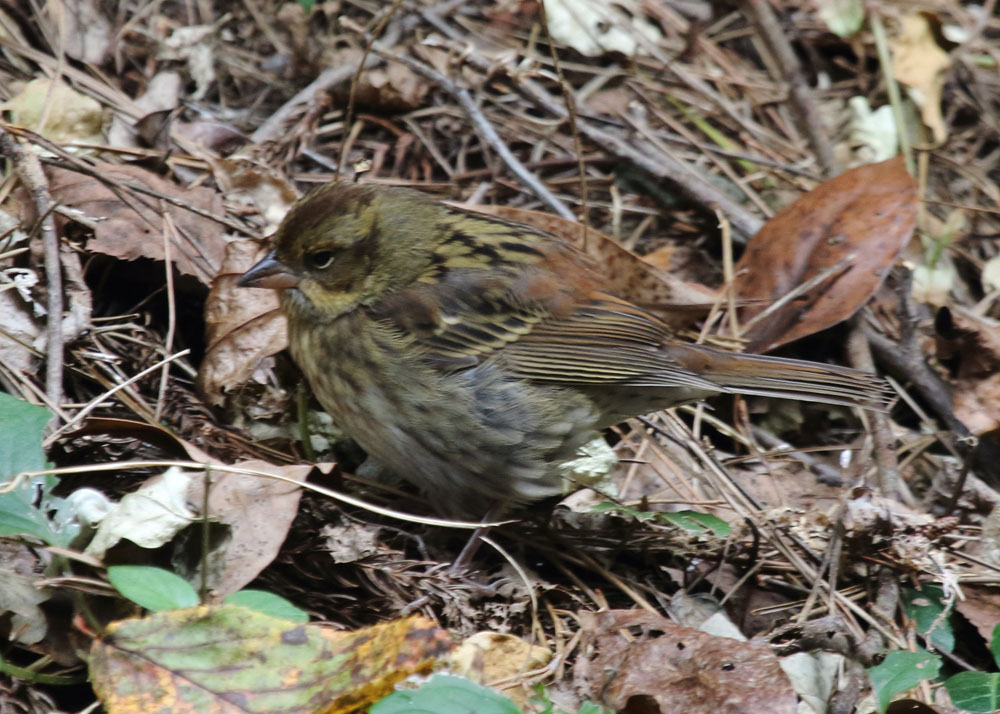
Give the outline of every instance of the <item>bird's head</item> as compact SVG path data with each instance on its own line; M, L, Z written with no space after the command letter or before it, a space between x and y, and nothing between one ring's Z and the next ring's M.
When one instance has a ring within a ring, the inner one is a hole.
M437 223L442 208L430 196L408 189L342 182L321 186L298 201L289 212L274 236L272 251L240 277L237 284L242 287L283 289L283 305L289 310L321 319L332 319L413 283L431 264L440 233Z

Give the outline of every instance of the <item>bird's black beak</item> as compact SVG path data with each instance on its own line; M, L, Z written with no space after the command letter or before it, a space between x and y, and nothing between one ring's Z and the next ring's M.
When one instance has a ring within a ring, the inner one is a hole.
M237 283L238 287L246 287L280 289L294 288L300 283L300 277L293 273L288 267L278 260L273 249L261 260L238 278Z

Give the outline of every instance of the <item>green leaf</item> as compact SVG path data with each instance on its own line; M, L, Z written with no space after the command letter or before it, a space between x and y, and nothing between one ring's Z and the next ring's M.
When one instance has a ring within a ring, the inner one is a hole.
M878 699L880 712L885 712L886 708L894 696L915 687L920 681L936 677L941 666L941 658L919 648L917 652L890 650L886 655L882 663L868 670L873 689Z
M954 651L955 639L949 612L946 612L946 605L950 610L950 605L946 603L942 587L935 585L924 585L921 589L903 588L902 595L906 615L915 621L918 632L925 636L935 648L948 652Z
M44 428L52 416L47 409L29 403L5 393L0 392L0 478L6 480L24 471L39 471L48 467L41 447Z
M968 672L962 672L949 678L944 684L954 706L970 712L977 712L990 713L1000 711L1000 673Z
M309 614L298 608L281 596L266 591L251 589L245 589L230 595L223 600L226 604L242 606L260 613L274 617L289 620L293 622L304 623L309 621Z
M535 694L531 697L530 702L532 706L531 710L537 714L572 714L561 708L556 708L551 699L548 692L543 684L539 683L534 686ZM593 702L589 701L582 703L576 714L614 714L613 710L605 708Z
M994 628L991 639L990 648L997 666L1000 667L1000 622Z
M437 674L420 688L416 690L397 691L379 701L369 710L369 714L467 714L471 712L478 714L520 714L518 707L506 696L461 677Z
M67 547L78 531L78 526L57 527L48 517L48 513L59 509L65 500L52 497L50 492L58 480L49 474L22 481L11 491L0 493L0 536L30 536L52 545ZM0 392L0 487L22 472L40 471L50 467L46 460L42 447L43 431L51 416L48 410Z
M632 507L617 504L611 501L605 501L594 505L591 509L592 513L600 513L613 512L622 515L630 516L642 523L653 518L657 515L650 511L641 511Z
M124 597L146 609L157 612L168 610L192 607L199 604L199 598L193 587L181 577L167 570L150 566L123 565L108 567L108 577L111 583Z
M688 510L658 514L659 518L664 521L686 530L702 532L709 529L715 536L722 537L728 536L731 532L731 527L723 520L709 514Z
M593 702L584 702L580 707L577 714L613 714L613 711L605 708Z

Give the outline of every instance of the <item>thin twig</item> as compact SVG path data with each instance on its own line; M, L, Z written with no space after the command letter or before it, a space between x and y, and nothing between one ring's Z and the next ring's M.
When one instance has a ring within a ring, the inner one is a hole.
M171 250L172 242L179 239L176 228L170 215L164 208L161 212L163 223L161 234L163 243L165 278L166 283L168 312L167 321L167 329L164 341L164 353L168 354L172 351L176 327L176 299L173 276L173 264ZM154 414L156 422L160 421L163 409L170 368L170 362L164 361L162 369L160 383Z
M807 293L816 288L827 280L839 274L850 267L856 255L851 254L833 266L826 268L770 304L766 309L749 320L741 326L741 335L749 332L751 328L763 320L768 319L778 310Z
M82 422L87 415L102 404L111 396L137 382L146 376L160 369L165 365L190 353L190 349L186 349L168 356L162 360L132 376L125 381L111 388L94 399L78 412L59 429L48 436L43 443L46 448L50 446L64 433L76 425Z
M57 405L61 404L62 398L64 342L62 328L63 298L59 237L56 232L52 211L52 203L48 188L48 182L37 155L30 151L26 151L16 143L4 125L0 123L0 151L12 161L22 181L30 194L41 223L47 284L47 300L45 392L50 402ZM58 426L59 416L53 416L53 425Z
M887 91L898 134L900 149L904 157L907 169L911 175L915 175L915 167L908 126L904 116L903 101L895 75L893 67L893 63L883 22L876 9L869 14L869 22Z
M805 134L816 156L827 175L831 176L837 173L837 167L831 143L821 119L816 110L816 104L801 65L779 23L770 4L765 0L747 0L746 4L769 50L774 54L789 89L789 98L801 131Z
M567 116L574 144L574 152L577 158L581 195L581 222L583 226L583 249L587 251L589 221L588 198L588 190L583 148L577 124L576 99L572 88L565 78L558 57L554 41L549 30L547 15L544 3L541 3L539 15L549 48L554 67L557 75L567 111Z
M344 117L344 131L349 132L353 123L356 104L356 99L362 73L369 58L372 47L384 30L387 24L397 11L404 0L395 0L391 6L378 22L370 34L366 33L367 40L361 58L353 75L349 90L349 95ZM334 173L336 178L343 173L350 142L345 139L341 144L338 158Z
M872 426L871 433L874 446L874 453L879 479L879 489L884 496L898 500L905 494L901 481L892 434L887 414L883 412L870 412L868 416ZM847 347L850 362L852 367L874 373L874 365L870 347L863 331L863 319L860 312L851 319Z
M457 101L474 125L485 142L494 149L515 176L541 200L560 216L569 220L575 220L575 216L535 175L528 171L499 136L470 95L467 89L458 86L447 77L420 61L381 48L378 44L374 44L371 50L384 59L397 61L437 85Z
M691 199L711 210L718 209L727 215L734 229L733 240L743 244L762 227L763 221L729 198L690 166L647 142L629 141L622 137L614 127L601 128L579 116L577 126L582 134L620 159L625 159L657 178L670 180L676 184L678 189ZM538 83L521 75L511 75L510 80L515 90L546 111L560 118L567 118L567 109ZM489 72L495 69L490 60L467 51L468 47L460 47L451 42L440 41L440 45L452 48L461 54L465 60L481 71Z

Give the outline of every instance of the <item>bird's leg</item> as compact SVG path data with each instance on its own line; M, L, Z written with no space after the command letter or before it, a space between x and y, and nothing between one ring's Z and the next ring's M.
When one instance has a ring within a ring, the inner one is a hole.
M463 572L468 569L472 559L477 552L482 542L482 538L493 526L484 526L477 527L448 571L453 574L458 574ZM483 518L482 523L489 523L496 520L499 516L503 509L503 505L494 505L488 511Z

